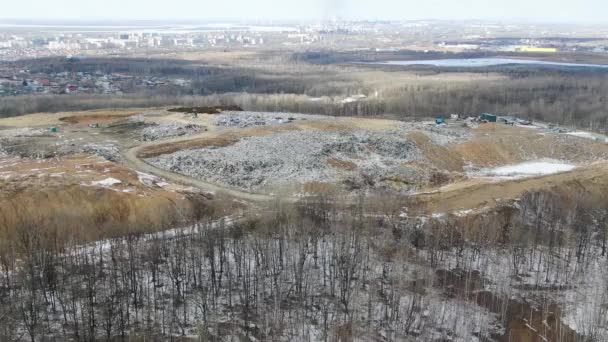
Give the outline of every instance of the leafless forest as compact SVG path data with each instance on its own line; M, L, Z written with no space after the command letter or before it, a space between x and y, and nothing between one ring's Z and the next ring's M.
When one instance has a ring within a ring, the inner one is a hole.
M0 289L0 340L46 341L137 340L195 338L202 341L238 340L259 341L348 341L363 337L375 340L447 340L452 332L462 341L524 341L532 331L540 331L554 341L602 341L606 336L606 281L608 212L605 199L591 197L590 193L554 191L526 192L518 202L504 203L490 212L466 217L410 218L404 208L412 204L396 198L370 199L363 197L346 207L339 198L329 196L310 199L292 205L276 202L272 211L214 220L201 213L189 217L189 225L155 234L126 233L124 237L83 244L66 236L56 236L56 229L29 224L18 227L12 239L3 239L0 251L1 274ZM550 293L565 290L579 314L562 318L560 307ZM564 322L584 332L584 338L570 329Z

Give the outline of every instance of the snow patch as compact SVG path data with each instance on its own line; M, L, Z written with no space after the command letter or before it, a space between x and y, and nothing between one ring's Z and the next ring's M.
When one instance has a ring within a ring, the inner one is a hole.
M496 177L500 178L513 179L547 175L570 171L576 168L575 165L549 159L542 159L544 160L533 161L517 164L498 167L497 168L481 170L481 176L488 177Z
M141 172L137 171L138 177L139 182L147 186L152 187L165 187L169 185L169 183L162 179L156 176Z
M90 184L96 186L111 186L115 185L120 184L123 182L119 180L111 177L98 181L94 181Z
M597 134L589 132L581 131L576 131L572 132L566 133L567 135L588 139L595 141L602 141L606 143L608 143L608 138L604 136Z
M526 125L518 124L515 126L521 128L536 129L540 129L540 127L533 125Z
M362 94L358 94L358 95L351 96L346 98L341 101L341 104L345 104L357 102L367 97L367 96Z

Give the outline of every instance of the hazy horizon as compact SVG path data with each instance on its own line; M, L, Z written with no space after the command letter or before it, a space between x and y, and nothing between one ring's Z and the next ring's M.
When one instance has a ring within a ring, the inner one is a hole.
M462 0L457 3L449 0L437 0L423 3L411 0L377 0L373 2L362 0L311 0L307 1L295 0L284 0L279 3L271 0L232 0L221 2L215 2L211 5L209 1L184 0L175 0L169 3L140 0L125 1L121 0L92 1L62 0L49 1L39 0L24 0L5 4L0 16L0 20L23 20L42 21L71 20L86 21L219 21L225 20L270 21L322 20L337 17L353 20L486 20L555 22L572 23L600 23L608 21L608 3L600 0L582 0L577 3L564 1L558 2L547 0L528 1L524 0Z

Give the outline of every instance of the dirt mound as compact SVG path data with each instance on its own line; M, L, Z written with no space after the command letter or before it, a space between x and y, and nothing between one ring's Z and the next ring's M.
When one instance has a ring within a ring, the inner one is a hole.
M211 148L226 147L234 144L246 137L263 136L291 130L298 130L299 128L295 126L279 126L277 127L254 127L242 129L218 132L211 132L203 137L185 137L182 139L176 139L161 143L156 143L144 146L137 153L137 158L150 158L159 156L165 154L170 154L178 151L199 148Z
M441 212L448 213L463 210L467 210L493 206L500 201L515 199L525 192L530 190L554 188L566 191L578 191L583 190L591 193L600 195L608 190L608 162L600 162L580 168L570 172L539 177L499 182L477 179L470 180L446 186L434 191L417 195L414 198L420 208L426 213Z
M0 199L0 218L8 229L2 231L0 238L13 241L21 228L31 226L44 228L48 234L55 234L59 237L83 242L124 235L125 231L136 232L146 232L164 229L180 222L177 207L188 210L187 202L168 194L141 197L134 194L124 193L101 187L84 187L78 184L43 186L28 186L12 187L5 184L2 188L2 195Z
M227 106L222 106L200 107L182 107L172 108L168 110L169 112L186 113L190 113L213 114L219 114L224 111L243 111L243 109L236 105L229 105Z
M99 121L107 123L107 120L113 121L112 117L122 118L137 115L147 111L147 109L129 108L123 109L114 109L96 110L72 112L48 113L38 113L0 119L0 126L17 128L32 127L40 127L64 124L72 124L80 122L83 124L94 123ZM84 118L80 121L78 117Z
M464 160L459 154L453 152L447 147L433 143L429 137L420 131L415 131L408 134L408 139L412 140L421 151L425 162L436 168L447 171L454 171L463 172Z
M349 161L342 160L337 158L331 158L327 160L327 164L331 165L333 167L349 171L354 171L357 167L358 166L354 163Z
M568 160L574 162L583 162L601 159L608 159L608 145L567 135L541 132L535 129L505 126L501 124L486 124L479 127L476 131L476 135L472 139L450 147L450 152L455 153L468 162L479 167L488 167L545 158L560 160Z
M101 114L79 115L74 115L62 117L59 118L59 121L70 124L93 124L97 123L102 124L107 123L111 123L126 117L133 115L132 113L115 113L111 114Z
M69 157L40 160L14 157L0 157L0 223L4 228L0 233L0 238L10 241L17 236L19 230L29 227L40 227L60 238L70 238L79 241L91 241L106 237L123 235L125 231L136 232L155 231L177 224L187 218L192 209L190 201L178 192L178 188L150 175L143 174L97 157L84 155L78 155Z
M424 131L415 131L408 134L408 139L413 140L422 153L423 160L417 163L420 168L429 167L435 169L439 172L446 172L461 180L466 177L465 170L469 171L525 162L546 159L565 161L574 164L581 164L608 159L608 145L603 143L562 134L549 133L538 129L512 127L500 124L484 124L475 129L473 136L469 139L452 144L440 145L431 140ZM479 192L487 187L493 188L495 196L491 198L483 195L484 201L477 201L475 196L467 199L465 195L462 199L464 207L469 207L469 202L473 201L482 204L487 201L492 202L493 198L502 198L500 184L489 185L479 180L469 180L457 183L447 187L440 188L439 191L452 191L456 194L466 187L469 192L472 186L478 186L483 183ZM439 181L436 185L442 186L446 183Z

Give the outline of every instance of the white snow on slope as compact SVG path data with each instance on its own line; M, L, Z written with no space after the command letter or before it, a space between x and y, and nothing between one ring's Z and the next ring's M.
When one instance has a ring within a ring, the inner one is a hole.
M491 169L481 170L481 176L488 177L495 177L512 179L548 175L557 173L570 171L576 168L575 165L549 159L542 159L542 160L526 162L518 164L503 166Z
M580 137L590 139L595 139L595 137L592 133L581 131L575 131L577 132L573 132L565 133L568 135Z
M589 132L581 131L576 131L574 132L570 132L565 134L578 137L597 141L604 142L608 143L608 139L607 137L602 135Z
M111 177L99 181L95 181L91 183L91 185L98 186L110 186L120 184L123 182L119 180Z

